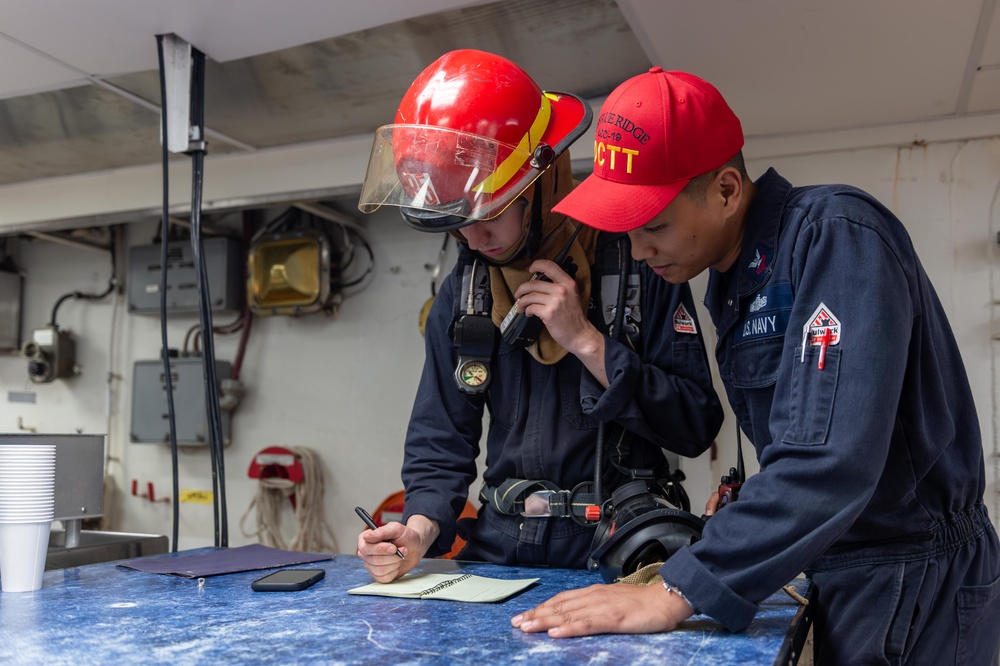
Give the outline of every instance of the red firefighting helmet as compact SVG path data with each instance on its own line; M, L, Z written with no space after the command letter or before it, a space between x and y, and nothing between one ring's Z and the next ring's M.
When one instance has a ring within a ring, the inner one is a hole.
M497 216L540 176L567 147L588 129L592 119L592 109L579 97L564 93L543 92L525 71L504 57L476 50L456 50L443 55L418 76L401 99L394 123L377 130L358 209L369 214L383 205L399 206L407 223L422 231L449 231Z

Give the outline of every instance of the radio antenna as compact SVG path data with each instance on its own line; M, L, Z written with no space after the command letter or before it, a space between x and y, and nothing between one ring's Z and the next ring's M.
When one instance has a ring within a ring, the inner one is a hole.
M741 443L741 431L739 426L737 426L737 457L736 478L732 481L742 484L745 480L745 473L744 462Z

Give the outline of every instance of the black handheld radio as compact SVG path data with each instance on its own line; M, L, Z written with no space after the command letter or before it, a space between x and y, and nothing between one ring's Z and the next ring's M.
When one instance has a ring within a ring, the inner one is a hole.
M527 347L535 343L540 335L544 325L540 318L528 316L518 309L519 301L515 301L511 309L500 324L500 330L503 340L512 346ZM553 261L561 266L568 254L575 239L583 226L578 224L564 246L556 256ZM528 281L541 280L551 282L550 278L539 272L535 272Z
M737 467L731 467L728 475L721 476L720 485L718 490L719 498L718 508L720 509L726 505L738 499L740 489L745 479L745 474L741 443L741 436L739 427L737 427Z

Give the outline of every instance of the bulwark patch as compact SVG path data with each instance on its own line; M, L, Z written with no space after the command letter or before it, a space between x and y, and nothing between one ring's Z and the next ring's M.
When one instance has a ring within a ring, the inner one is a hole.
M842 325L829 308L822 301L803 327L802 351L800 362L804 362L806 346L820 347L817 366L820 371L824 368L827 348L834 345L838 345L842 336Z
M673 322L675 331L679 333L697 334L697 330L695 322L693 318L686 309L682 302L676 310L673 316Z
M841 337L841 323L824 303L820 303L804 327L803 332L803 346L819 346L825 344L831 346L839 344Z

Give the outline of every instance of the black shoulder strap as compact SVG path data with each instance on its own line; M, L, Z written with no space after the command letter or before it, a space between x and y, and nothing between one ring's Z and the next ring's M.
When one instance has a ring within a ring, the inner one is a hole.
M489 316L492 310L492 299L488 266L483 260L477 260L477 255L459 243L458 264L460 268L455 274L456 279L454 305L454 321L464 314L477 314ZM471 313L470 310L470 295L471 299Z
M622 274L626 275L626 287L624 295L624 311L623 318L624 332L630 345L636 350L640 350L641 334L642 310L646 287L644 275L639 268L639 263L634 261L631 256L628 234L603 234L599 237L593 270L595 284L599 286L595 299L595 306L599 308L605 331L610 337L614 337L613 325L618 311Z
M490 289L488 266L470 251L459 254L458 268L453 274L456 280L453 309L453 316L450 332L456 356L456 366L453 378L458 389L468 394L484 394L490 386L493 372L492 361L497 343L497 329L491 318L492 300Z

